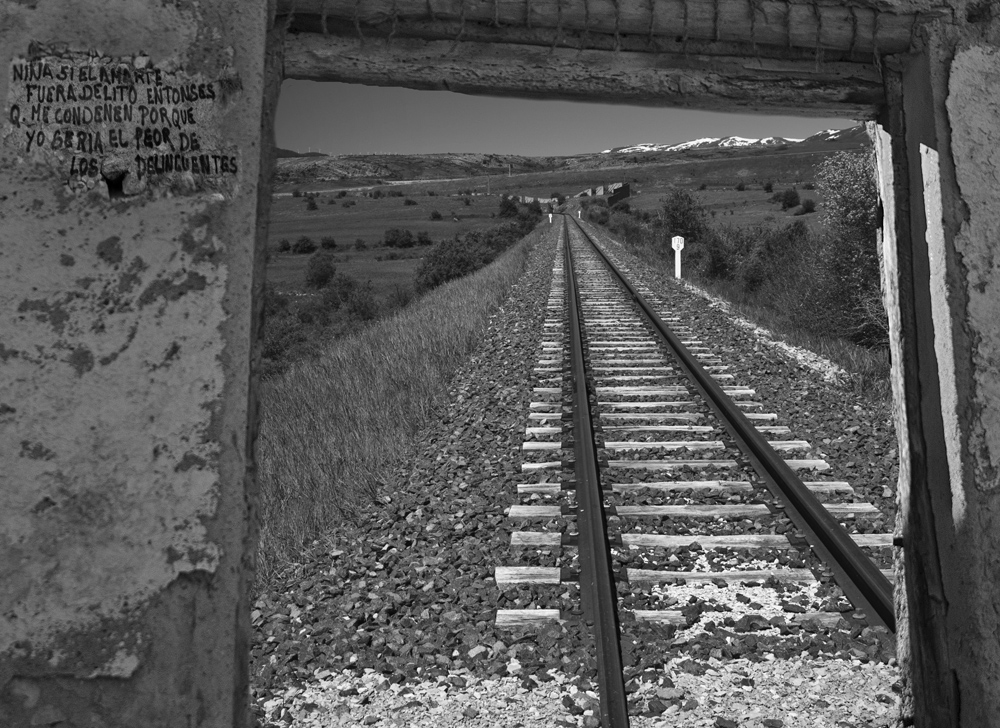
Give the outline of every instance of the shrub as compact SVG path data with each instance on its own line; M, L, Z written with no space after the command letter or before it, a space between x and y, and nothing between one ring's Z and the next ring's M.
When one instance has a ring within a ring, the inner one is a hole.
M401 190L391 189L387 191L387 196L392 197L403 197L403 193Z
M558 192L551 192L550 197L556 199L556 204L560 205L564 203L566 198L562 193Z
M541 205L537 198L531 201L527 206L527 209L530 214L539 216L543 214L542 213Z
M735 189L738 191L745 191L746 187L745 182L741 181L736 185Z
M433 244L432 240L430 239L429 234L425 231L420 231L417 236L416 244L420 246L428 246Z
M674 187L668 194L664 201L662 223L667 235L666 242L669 246L669 238L675 235L680 235L684 237L686 242L691 243L701 241L706 238L708 229L705 210L697 201L690 192Z
M503 217L515 217L518 215L519 211L518 205L514 198L503 196L500 200L498 212L498 216Z
M332 250L336 249L337 245L335 239L331 236L324 236L321 240L320 245L321 249L326 250Z
M704 182L700 184L700 186L698 188L699 191L703 191L707 189L707 183Z
M463 197L462 199L464 204L467 206L470 206L472 201L470 197Z
M785 190L776 194L777 202L780 202L782 210L786 210L799 206L800 200L797 190L793 187Z
M306 200L306 208L310 211L314 211L318 209L317 202L313 196L309 196Z
M363 285L356 286L349 296L346 303L346 308L347 312L359 320L366 321L374 319L378 316L378 303L375 297L373 287L370 280Z
M298 198L302 196L302 192L300 188L294 188L292 191L292 196L296 198Z
M800 214L808 214L814 212L816 208L816 204L814 199L810 198L806 198L801 201L801 210Z
M310 258L307 264L305 276L305 283L307 287L320 289L326 287L332 280L336 272L332 255L327 249L313 254Z
M770 181L766 181L763 186L763 190L767 193L772 193L773 191L773 183Z
M811 182L808 182L803 185L804 190L813 190L815 189L815 185Z
M354 244L354 248L359 251L363 250L367 248L365 241L361 238L357 238Z
M347 208L351 207L357 204L356 200L345 200L341 203L342 207Z
M426 192L427 196L436 196L437 192L433 190L429 190Z
M383 195L383 191L377 188L372 190L369 194L370 197L374 199L380 199Z
M290 252L291 248L291 242L287 239L281 239L278 244L277 251L283 253Z
M430 214L430 219L433 221L438 221L442 220L442 214L437 210L433 210Z
M341 190L336 194L337 198L342 198L346 197L348 193L347 192L346 190Z
M415 200L408 198L407 197L404 201L404 206L410 206L417 205L417 203Z
M388 247L408 248L413 246L415 242L412 232L405 229L392 228L385 231L384 236L384 244Z
M300 236L292 246L291 251L292 253L301 254L310 254L316 251L317 247L316 243L311 240L308 236Z

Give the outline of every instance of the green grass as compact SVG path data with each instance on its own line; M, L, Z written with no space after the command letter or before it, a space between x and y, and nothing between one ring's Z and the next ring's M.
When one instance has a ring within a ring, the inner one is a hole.
M487 320L522 273L531 247L541 234L536 231L477 273L441 286L391 318L381 320L360 333L333 342L319 359L300 362L285 374L262 384L260 434L258 441L261 523L257 588L261 588L278 567L294 559L302 546L329 531L342 519L361 515L390 469L408 455L413 438L439 402L455 369L477 344Z

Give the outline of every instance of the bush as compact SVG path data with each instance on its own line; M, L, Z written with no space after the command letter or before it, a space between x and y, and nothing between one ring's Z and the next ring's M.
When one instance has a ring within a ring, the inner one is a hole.
M320 245L321 249L326 250L332 250L336 249L337 245L335 239L331 236L324 236L321 240Z
M763 190L767 193L772 193L773 191L773 183L770 181L766 181L763 186Z
M379 307L376 299L371 281L369 281L362 285L356 286L349 296L346 303L346 309L349 314L362 321L372 320L378 316Z
M365 241L361 238L357 238L354 244L354 248L359 251L363 250L367 248Z
M380 199L383 195L383 191L377 188L369 192L369 196L373 199Z
M408 198L407 197L404 201L404 206L410 206L417 205L417 203L415 200Z
M357 204L357 200L345 200L341 203L343 208L347 208L351 207Z
M799 214L808 214L814 212L816 208L816 204L814 199L810 198L806 198L801 201L801 210Z
M420 231L417 236L416 244L420 246L428 246L433 244L433 243L429 235L426 231Z
M735 189L738 191L745 191L746 187L745 182L741 181L736 185Z
M540 216L542 215L541 205L537 198L531 201L527 206L528 212L533 215Z
M317 247L316 243L311 240L308 236L300 236L291 248L291 252L297 254L310 254L316 251Z
M555 199L558 206L564 203L566 199L565 195L559 192L551 192L550 197Z
M292 196L296 198L298 198L302 196L302 192L300 188L294 188L292 191Z
M498 212L498 216L503 217L515 217L518 215L519 211L518 205L514 198L503 196L500 200Z
M465 206L470 206L472 201L470 197L463 197L462 199Z
M427 196L436 196L437 192L433 190L429 190L426 192Z
M405 229L394 228L386 230L384 234L384 242L385 246L389 247L408 248L413 246L415 242L412 232Z
M772 201L780 203L782 210L787 210L795 207L800 204L800 199L797 190L793 187L777 193L772 197Z
M348 193L347 192L346 190L341 190L337 193L336 197L338 198L342 198L346 197Z
M326 287L332 280L336 272L332 255L327 249L313 254L307 263L305 277L305 284L307 287L320 289Z
M808 182L803 185L804 190L813 190L815 189L815 185L811 182Z
M318 207L316 200L313 196L308 196L306 200L306 206L307 210L312 211L317 211Z
M291 242L287 239L281 239L279 242L277 247L278 251L283 253L290 252L291 248Z
M391 189L387 191L387 196L392 197L403 197L403 193L401 190Z
M430 214L430 219L433 221L438 221L442 220L442 214L437 210L433 210Z

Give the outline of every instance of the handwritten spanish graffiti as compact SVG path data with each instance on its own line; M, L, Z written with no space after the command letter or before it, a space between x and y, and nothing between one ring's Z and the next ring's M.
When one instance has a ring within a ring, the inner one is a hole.
M60 54L13 60L2 144L19 155L55 167L71 188L92 188L103 179L111 196L136 194L150 187L167 187L176 192L208 190L227 191L240 171L240 153L221 139L219 119L225 108L222 82L155 67L144 57L119 59L82 54Z

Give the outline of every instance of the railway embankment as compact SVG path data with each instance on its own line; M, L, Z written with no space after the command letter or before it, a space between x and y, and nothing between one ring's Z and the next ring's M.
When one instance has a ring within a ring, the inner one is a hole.
M504 511L519 500L523 441L556 257L556 225L534 247L525 274L492 318L475 352L453 377L447 398L417 437L412 459L385 479L368 513L308 546L295 563L282 570L253 606L252 686L256 714L262 725L509 726L597 726L593 652L588 628L577 620L514 631L495 625L496 609L556 608L579 613L579 590L574 583L560 584L555 593L532 586L498 590L494 569L511 558L511 524ZM724 632L712 625L671 641L669 626L658 627L656 652L637 642L627 650L626 676L635 727L671 724L696 726L891 725L894 718L896 670L882 640L868 631L786 626L778 638L753 639L751 649L734 654ZM832 382L727 320L727 314L683 288L670 295L692 326L718 350L733 354L731 371L756 389L758 397L820 451L865 500L877 503L887 519L873 528L892 530L895 440L885 411L845 384ZM571 555L548 555L553 564L570 565ZM670 281L649 280L652 288L670 286Z

